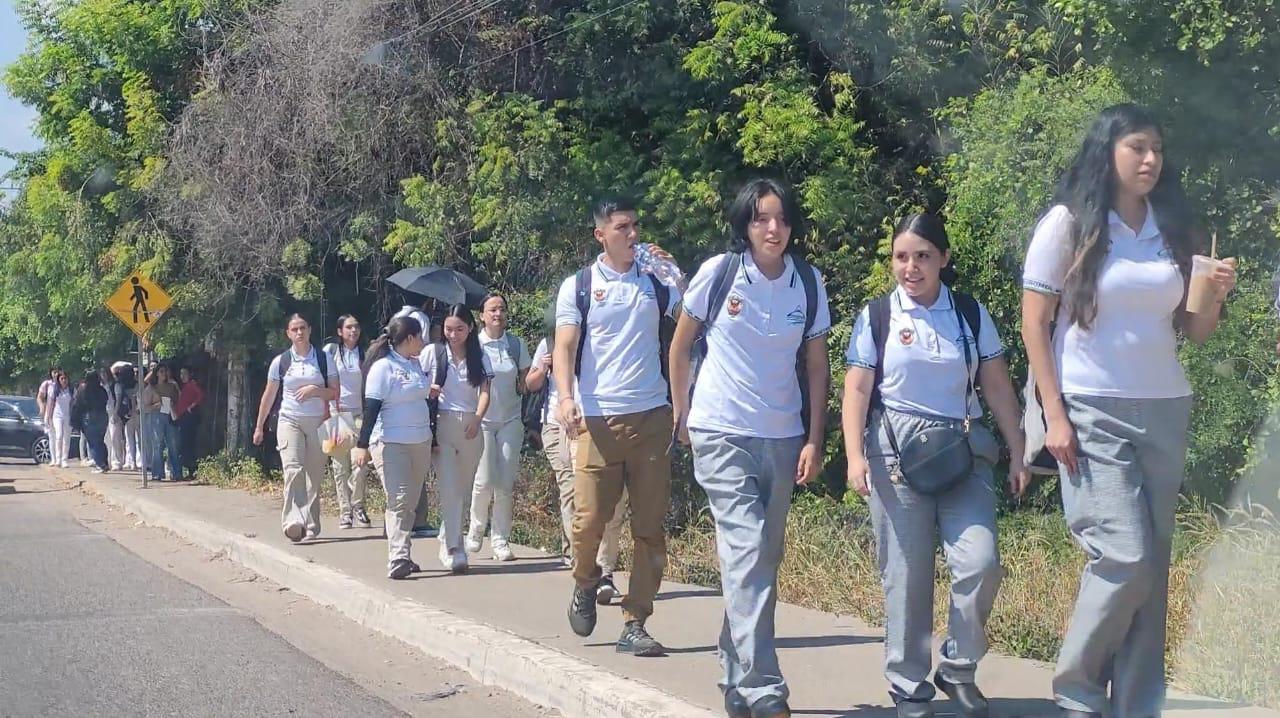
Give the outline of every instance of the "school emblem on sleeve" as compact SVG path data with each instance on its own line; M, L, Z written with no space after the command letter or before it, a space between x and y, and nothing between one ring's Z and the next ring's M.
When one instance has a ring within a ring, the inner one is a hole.
M727 312L730 317L736 317L741 313L743 306L743 301L742 297L736 294L732 294L727 300Z
M593 290L593 296L596 302L600 303L604 301L606 293L605 289L600 288Z
M913 344L915 337L914 329L908 328L904 328L899 331L898 336L900 343L904 346L909 346Z

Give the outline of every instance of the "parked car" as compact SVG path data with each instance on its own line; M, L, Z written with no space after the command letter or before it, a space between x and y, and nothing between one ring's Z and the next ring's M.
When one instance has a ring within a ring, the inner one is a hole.
M30 459L37 463L49 463L51 456L50 439L44 424L38 415L38 406L35 400L28 397L0 396L0 456Z

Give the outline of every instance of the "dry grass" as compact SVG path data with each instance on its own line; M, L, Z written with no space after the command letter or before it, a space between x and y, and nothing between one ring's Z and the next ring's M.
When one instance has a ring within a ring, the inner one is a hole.
M1276 609L1280 588L1280 526L1270 515L1233 513L1217 516L1207 508L1187 502L1180 509L1170 580L1168 654L1170 679L1180 688L1197 693L1280 708L1280 613ZM1073 544L1060 515L1023 511L1004 514L999 521L999 546L1006 573L988 629L992 649L1002 654L1053 662L1073 608L1084 555ZM844 502L808 493L797 496L788 520L786 558L779 574L781 600L811 608L854 616L877 626L883 621L883 598L866 504L852 496ZM718 588L719 576L713 525L701 493L687 476L677 475L673 481L673 508L668 518L669 540L667 579ZM527 455L517 487L516 541L551 552L559 552L561 540L556 487L543 458ZM201 478L211 484L255 491L278 490L279 476L266 477L253 461L216 459L201 464ZM935 593L935 626L945 629L949 576L939 560ZM630 538L624 532L622 566L630 560ZM382 491L371 487L370 497L381 511ZM332 497L331 481L324 489Z

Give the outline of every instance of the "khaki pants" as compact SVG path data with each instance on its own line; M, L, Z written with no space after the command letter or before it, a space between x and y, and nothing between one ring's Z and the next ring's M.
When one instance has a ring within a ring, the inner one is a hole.
M320 530L320 506L319 487L325 476L326 457L322 450L318 432L323 417L291 417L282 414L279 419L277 433L277 446L281 460L284 482L284 506L282 512L282 526L304 525L308 533L318 534Z
M331 457L331 466L340 513L344 515L355 509L363 509L364 505L368 472L368 465L361 467L352 466L351 451L341 451ZM356 418L349 412L344 412L345 417L354 428Z
M471 494L483 447L483 441L479 432L474 439L466 439L464 433L465 422L473 415L450 411L441 411L438 418L439 446L436 475L441 517L439 540L442 549L452 552L465 552L463 526L466 503Z
M580 588L592 588L601 576L601 569L595 561L607 523L612 518L625 490L629 494L634 552L633 566L627 593L622 602L624 621L643 621L653 612L653 600L660 585L666 559L664 520L670 500L671 461L666 452L671 437L672 415L670 407L663 406L646 412L606 417L587 417L578 438L574 490L575 510L572 535L575 579Z
M387 443L379 442L373 445L371 453L386 492L386 511L384 519L388 543L388 571L397 559L410 559L411 537L417 501L424 488L424 479L431 463L431 442L427 441L413 444Z
M563 556L571 558L571 541L574 511L574 476L572 454L576 454L577 443L564 440L563 431L557 423L549 421L543 425L542 433L544 453L553 471L558 489L564 539ZM616 567L620 550L621 529L626 515L627 497L625 487L612 517L606 525L596 560L604 576L611 576Z

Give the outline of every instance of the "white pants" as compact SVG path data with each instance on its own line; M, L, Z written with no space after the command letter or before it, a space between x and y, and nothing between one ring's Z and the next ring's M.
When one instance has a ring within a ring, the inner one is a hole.
M431 463L431 441L413 444L387 443L378 442L371 447L372 456L386 493L386 511L384 519L388 543L388 571L396 560L410 560L411 537L418 499L424 488L424 480Z
M50 427L51 464L56 465L68 461L71 435L70 416L54 414Z
M437 478L441 517L439 540L441 547L451 552L465 552L462 527L466 500L471 494L483 446L481 435L469 440L465 438L464 427L467 420L474 415L451 411L441 411L438 418L439 454L437 461Z
M518 474L521 449L525 431L519 417L493 428L482 428L483 448L472 496L470 535L477 540L483 537L488 521L490 502L493 506L492 525L492 542L495 546L507 543L512 529L514 506L514 488Z
M114 470L119 470L124 464L125 445L124 430L123 424L118 417L112 416L109 420L106 438L109 466Z
M277 432L277 445L283 469L284 487L284 505L282 511L282 527L286 529L294 525L304 525L308 533L318 534L320 529L320 484L324 480L326 459L318 433L323 417L295 417L280 415Z
M143 464L141 448L139 442L140 418L139 414L135 413L123 425L123 431L125 446L123 457L124 467L141 468Z

